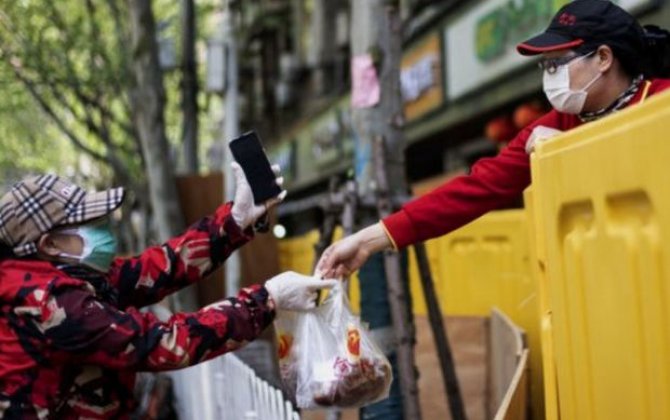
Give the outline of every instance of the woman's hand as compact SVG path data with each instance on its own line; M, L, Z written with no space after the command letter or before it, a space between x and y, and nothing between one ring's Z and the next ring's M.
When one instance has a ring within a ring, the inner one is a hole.
M321 277L330 278L339 278L350 275L361 267L373 253L389 248L393 245L379 222L341 240L334 243L325 250L320 259L317 265L317 272Z
M231 210L232 216L238 226L244 230L253 224L273 207L282 201L286 196L287 193L285 189L277 196L268 200L259 206L254 203L252 190L241 167L236 161L231 164L236 184L234 202ZM283 178L280 174L280 169L279 165L272 165L272 169L276 177L276 183L281 187L283 184Z

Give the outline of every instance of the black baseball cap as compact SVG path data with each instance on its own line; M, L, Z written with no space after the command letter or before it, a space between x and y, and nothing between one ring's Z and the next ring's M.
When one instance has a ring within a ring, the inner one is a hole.
M529 39L517 45L517 51L523 55L535 55L547 52L568 49L594 49L601 45L609 45L617 53L636 55L644 48L644 31L634 17L611 1L603 0L575 0L562 7L553 18L549 26L544 32Z

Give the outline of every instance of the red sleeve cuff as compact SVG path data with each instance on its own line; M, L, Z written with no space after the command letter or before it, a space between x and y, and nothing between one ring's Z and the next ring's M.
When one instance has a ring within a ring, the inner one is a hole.
M215 213L214 216L215 221L221 226L221 230L220 235L228 235L233 246L240 246L254 238L254 232L252 227L242 230L233 219L231 210L233 204L232 202L228 202L218 208Z
M405 211L401 209L382 220L383 227L391 240L396 249L401 249L407 246L418 242L418 236L411 220Z

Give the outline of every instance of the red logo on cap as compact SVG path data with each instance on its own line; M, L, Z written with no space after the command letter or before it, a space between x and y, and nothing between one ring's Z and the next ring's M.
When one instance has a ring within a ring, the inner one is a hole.
M559 18L559 23L562 25L567 26L571 26L575 24L577 20L576 16L568 13L567 12L562 14L561 14Z

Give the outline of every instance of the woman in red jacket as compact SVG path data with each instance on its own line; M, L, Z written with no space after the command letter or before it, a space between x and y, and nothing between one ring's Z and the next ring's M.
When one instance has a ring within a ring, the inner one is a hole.
M406 204L402 209L379 222L335 243L325 251L318 265L320 272L327 277L347 275L359 268L371 254L392 247L396 249L448 233L490 211L512 204L530 183L530 168L529 155L536 142L605 116L632 105L643 102L646 98L670 87L670 80L654 78L663 73L668 43L668 32L652 26L642 28L630 14L611 2L602 0L575 0L560 9L544 32L518 45L516 50L523 55L543 55L539 64L543 72L543 90L554 109L522 130L497 157L479 160L473 167L470 174L450 181L428 194Z

